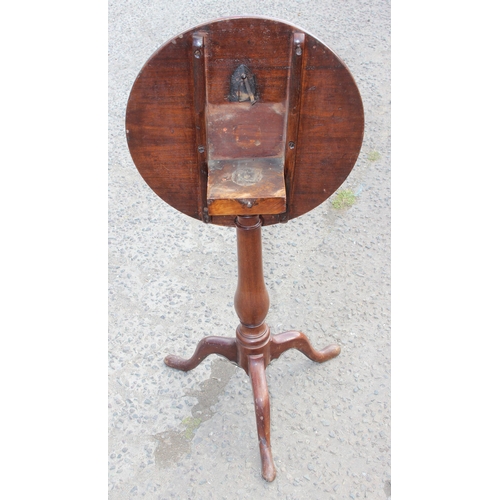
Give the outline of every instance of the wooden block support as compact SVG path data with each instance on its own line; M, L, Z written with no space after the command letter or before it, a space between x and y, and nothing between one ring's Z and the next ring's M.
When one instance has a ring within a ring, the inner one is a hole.
M286 211L286 194L284 176L284 162L282 158L254 158L235 160L210 160L208 164L208 178L207 199L209 215L257 215L262 213L269 214L279 214Z
M249 102L243 102L208 106L208 175L207 198L209 216L236 215L279 214L286 212L286 191L284 175L284 150L285 106L281 103L263 103L258 101L253 104Z

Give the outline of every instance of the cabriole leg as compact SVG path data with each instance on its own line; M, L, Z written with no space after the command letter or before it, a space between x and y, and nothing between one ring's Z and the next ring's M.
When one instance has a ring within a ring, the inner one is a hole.
M258 436L262 466L262 477L270 482L274 480L276 476L276 471L272 455L270 439L270 406L268 389L265 372L265 363L263 354L255 356L249 356L248 362L249 374L251 380L254 400Z
M313 361L318 362L324 362L338 356L340 352L340 345L332 344L320 351L313 348L305 334L299 331L289 331L271 337L271 360L276 359L284 352L290 349L297 349Z
M209 336L202 339L198 344L192 357L188 359L184 359L174 355L169 355L165 357L164 361L167 366L184 371L188 371L198 366L209 354L218 354L225 357L232 362L237 363L237 352L236 339L216 336Z

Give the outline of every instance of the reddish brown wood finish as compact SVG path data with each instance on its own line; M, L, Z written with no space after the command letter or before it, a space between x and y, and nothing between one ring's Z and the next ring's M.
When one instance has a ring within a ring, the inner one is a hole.
M207 202L210 215L258 215L262 213L271 214L279 214L286 211L286 194L283 171L283 160L279 158L250 158L238 160L213 160L209 162L209 168L207 193Z
M287 115L283 140L287 211L281 214L261 213L264 225L270 225L300 216L326 200L343 182L355 164L362 143L364 123L362 101L353 77L338 56L313 36L296 27L276 20L256 17L237 17L214 21L190 30L172 39L156 51L143 67L132 88L127 108L126 125L128 145L134 162L144 179L157 195L178 210L194 218L219 225L234 226L234 216L208 215L206 200L206 164L209 145L203 126L211 119L207 110L223 109L227 106L245 104L229 102L231 75L240 64L247 65L255 77L257 100L253 112L266 104L285 106ZM273 135L262 143L263 150L276 151L273 141L280 138ZM252 123L241 126L242 137L251 132ZM295 50L297 40L300 44L300 51ZM203 111L203 97L207 107ZM205 85L201 82L205 74Z
M290 194L294 191L293 187L294 183L297 146L299 139L299 128L301 108L302 83L305 57L304 56L304 48L305 34L300 32L294 32L292 36L292 49L290 55L290 69L288 85L288 104L287 127L285 146L285 162L286 168L285 173L286 191L289 197L286 211L281 218L281 222L286 222L289 217L291 202Z
M255 336L254 330L258 329L259 335L269 308L269 298L264 279L262 257L261 228L261 220L259 216L250 216L246 217L238 217L236 222L237 230L238 274L238 280L234 300L234 306L242 326Z
M207 198L208 212L210 216L228 215L271 214L280 214L286 212L286 194L284 174L284 140L285 106L281 103L268 103L247 101L208 106L208 146L209 152Z
M202 339L198 344L192 357L186 360L174 355L169 355L165 357L164 362L169 366L184 371L188 371L198 366L209 354L218 354L223 356L232 362L237 363L237 347L235 338L213 336L209 336Z
M207 127L210 131L209 140L209 147L210 159L216 160L283 156L284 147L284 138L285 108L282 103L268 103L258 102L252 105L249 101L246 102L233 102L216 106L208 105L208 120Z
M299 331L289 331L271 337L270 354L271 352L271 360L279 358L284 351L294 348L300 351L313 361L318 362L324 362L333 358L340 354L340 345L332 344L320 351L315 350L310 343L306 335Z
M245 370L252 382L263 477L272 482L276 474L270 443L270 406L265 370L269 363L288 349L297 349L316 362L323 362L338 356L341 347L332 344L321 351L315 350L302 332L292 331L272 336L265 320L269 307L269 298L265 284L262 265L261 226L283 222L306 213L327 199L344 181L354 165L361 147L364 125L363 108L360 95L352 76L344 64L328 47L303 30L277 20L258 17L238 17L218 20L196 27L174 38L158 49L142 68L130 93L126 118L127 141L133 160L143 178L159 197L183 213L208 223L236 227L238 251L238 281L235 297L235 308L240 321L235 338L209 336L200 341L193 355L186 360L170 354L164 359L167 366L186 371L192 369L210 354L221 354ZM234 102L246 96L249 102ZM234 92L243 85L247 90Z
M315 362L323 362L340 355L340 346L333 344L320 351L314 349L305 335L298 331L291 331L272 336L265 320L269 307L269 297L264 279L262 257L261 229L262 221L259 216L241 216L236 219L238 259L238 281L234 303L240 323L236 331L236 338L214 337L206 337L200 341L192 357L188 361L171 354L165 358L165 363L170 367L186 371L195 367L210 354L221 354L244 369L251 379L255 409L263 478L272 482L277 474L272 455L270 432L270 405L265 370L271 361L278 358L286 350L297 349Z
M205 55L204 36L200 33L194 33L192 37L192 51L190 59L192 64L193 96L194 125L196 140L195 146L197 151L198 176L197 212L204 222L210 222L207 204L207 182L208 174L206 145L207 141L206 112L206 86L205 75L206 71L205 62Z
M266 365L265 355L261 354L256 356L252 355L248 357L249 374L252 386L256 418L257 429L262 468L262 474L263 478L270 482L274 480L276 476L276 470L272 455L270 437L270 403L266 377L265 373Z

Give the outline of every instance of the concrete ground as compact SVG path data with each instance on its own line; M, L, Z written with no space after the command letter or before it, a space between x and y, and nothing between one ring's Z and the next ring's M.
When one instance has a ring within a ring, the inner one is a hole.
M193 1L111 0L109 16L109 140L109 499L242 499L259 497L269 499L385 499L391 496L390 419L390 3L382 0L258 2L252 10L238 2L201 0ZM339 358L317 365L297 351L289 351L266 369L271 399L271 439L278 476L272 484L262 480L251 388L244 371L213 355L188 374L167 368L162 361L167 352L189 357L203 335L233 335L238 322L232 302L236 284L236 245L234 229L206 225L182 215L160 200L142 180L128 153L124 129L126 102L136 75L152 53L169 38L204 21L226 16L254 14L274 17L302 27L334 50L349 67L360 89L365 109L365 137L359 160L343 186L357 194L353 207L337 211L329 200L311 212L286 224L263 228L264 271L271 302L268 320L272 334L295 328L304 331L317 349L335 341L343 347Z

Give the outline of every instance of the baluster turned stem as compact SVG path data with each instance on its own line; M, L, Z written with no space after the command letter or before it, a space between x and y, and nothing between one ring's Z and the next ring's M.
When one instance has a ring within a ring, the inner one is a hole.
M264 280L262 257L261 228L261 218L257 216L239 216L236 221L237 231L238 265L238 279L234 302L236 312L239 318L245 334L254 336L262 333L262 326L269 310L269 297Z

